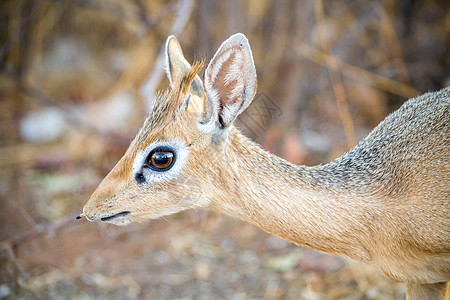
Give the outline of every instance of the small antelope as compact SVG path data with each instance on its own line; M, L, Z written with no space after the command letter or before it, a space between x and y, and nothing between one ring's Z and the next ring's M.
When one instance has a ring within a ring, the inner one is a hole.
M406 283L407 299L431 299L446 298L446 283L450 278L450 87L409 100L383 121L355 148L328 164L311 167L295 165L269 153L240 133L232 123L250 104L256 92L256 71L249 43L245 36L239 33L232 36L221 45L206 69L203 83L198 74L204 62L188 63L176 38L171 35L166 42L166 62L170 88L158 96L144 124L124 155L95 191L78 218L84 216L90 221L98 220L118 225L161 217L191 208L204 207L240 218L295 244L368 263L378 268L390 279Z

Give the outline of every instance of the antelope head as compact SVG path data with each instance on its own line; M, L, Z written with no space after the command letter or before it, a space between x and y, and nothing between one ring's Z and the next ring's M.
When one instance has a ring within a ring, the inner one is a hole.
M170 84L169 89L158 95L149 114L140 130L122 158L100 184L83 209L83 215L90 221L100 220L118 225L124 225L134 221L152 219L182 211L189 208L208 207L214 199L220 198L230 187L232 179L225 175L230 166L230 153L227 147L229 136L235 129L232 121L250 105L256 90L256 72L250 47L247 38L242 34L235 34L223 43L205 70L204 84L198 75L203 66L203 62L196 62L191 66L184 57L178 41L172 36L167 39L165 50L166 56L166 69Z

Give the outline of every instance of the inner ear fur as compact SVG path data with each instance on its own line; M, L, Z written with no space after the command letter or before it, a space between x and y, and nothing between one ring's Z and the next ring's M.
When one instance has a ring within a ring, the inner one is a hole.
M209 64L205 72L206 113L206 118L208 123L214 123L215 127L224 128L229 127L239 114L243 112L250 104L256 92L256 71L249 43L245 35L239 33L232 36L221 45Z

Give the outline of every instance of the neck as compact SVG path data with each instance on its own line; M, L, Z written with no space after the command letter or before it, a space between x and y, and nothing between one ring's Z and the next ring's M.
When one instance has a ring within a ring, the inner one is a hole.
M364 216L369 208L360 199L364 196L353 194L345 190L345 185L335 181L331 170L325 166L312 167L298 166L292 164L263 150L257 145L233 130L226 151L232 159L228 159L229 165L225 167L232 174L227 174L231 180L226 189L216 196L211 205L213 209L232 215L254 224L266 231L296 244L332 254L338 255L367 262L371 259L366 246L362 241L367 240L368 232Z

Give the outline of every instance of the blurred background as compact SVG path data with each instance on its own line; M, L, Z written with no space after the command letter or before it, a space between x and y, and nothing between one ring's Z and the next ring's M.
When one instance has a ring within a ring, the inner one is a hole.
M170 0L3 0L0 6L0 299L403 299L404 287L388 280L372 267L291 245L239 220L202 210L188 212L123 228L73 220L98 184L120 158L141 125L157 91L169 87L163 68L161 49L169 34L177 36L189 61L203 57L209 60L222 42L233 33L244 32L250 40L258 75L258 93L252 107L238 119L238 126L266 149L295 163L311 165L330 161L351 148L387 115L411 97L450 85L449 36L450 31L449 2L444 0L368 1L319 0L287 1L252 0L241 1Z

